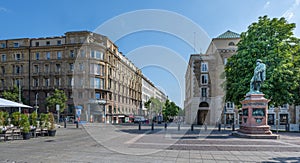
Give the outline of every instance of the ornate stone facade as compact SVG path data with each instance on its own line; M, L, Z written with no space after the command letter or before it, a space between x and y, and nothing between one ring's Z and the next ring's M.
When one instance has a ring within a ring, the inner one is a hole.
M142 74L140 70L118 51L118 47L110 40L106 37L89 31L75 31L73 32L68 32L63 36L57 37L13 39L5 40L0 40L1 69L0 84L0 92L10 89L15 85L20 85L22 90L22 96L27 104L34 106L37 96L37 104L39 107L39 112L54 111L55 108L46 108L45 101L46 97L50 95L54 89L59 89L64 90L68 98L67 105L64 114L66 116L75 116L75 107L79 106L83 109L80 116L82 120L89 120L91 115L86 115L88 112L87 108L89 99L106 100L105 110L101 110L101 113L95 115L94 120L101 121L105 120L108 122L124 122L124 117L139 114L141 108L142 94ZM103 114L106 118L102 119Z

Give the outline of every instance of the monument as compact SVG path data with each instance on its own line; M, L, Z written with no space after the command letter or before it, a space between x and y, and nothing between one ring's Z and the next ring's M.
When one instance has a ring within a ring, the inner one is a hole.
M242 123L238 132L233 133L234 135L251 138L264 138L277 139L279 135L273 135L271 131L270 132L270 127L267 123L268 109L268 102L271 101L265 98L264 99L264 94L260 91L261 85L264 81L266 78L266 67L262 60L258 59L257 58L256 65L256 66L254 70L254 74L250 82L250 90L246 95L245 100L241 101L242 105Z

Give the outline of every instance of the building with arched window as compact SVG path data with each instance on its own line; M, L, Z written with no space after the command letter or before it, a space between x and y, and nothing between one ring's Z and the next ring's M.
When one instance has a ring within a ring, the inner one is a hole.
M229 30L215 38L213 38L205 54L192 54L190 57L188 67L185 76L185 99L184 103L185 113L185 119L186 123L191 124L196 124L201 125L203 124L214 125L222 119L228 119L228 123L233 122L232 118L234 117L234 105L229 102L227 107L224 102L223 99L225 93L221 85L225 79L220 78L224 70L224 66L227 62L227 58L231 57L236 52L237 48L236 46L240 39L240 35ZM221 117L222 113L226 107L225 117Z

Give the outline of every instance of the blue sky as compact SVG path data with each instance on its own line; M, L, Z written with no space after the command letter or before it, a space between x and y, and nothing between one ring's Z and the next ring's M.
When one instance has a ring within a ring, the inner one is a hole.
M300 0L233 0L214 0L210 1L192 0L187 1L181 0L153 0L149 1L131 0L88 0L84 1L74 0L53 0L49 1L33 0L24 1L20 0L2 0L0 3L0 17L1 21L0 30L0 39L25 38L52 36L59 36L68 31L86 30L93 31L107 21L121 14L137 10L150 9L159 9L176 13L192 21L202 28L207 34L209 38L213 38L223 33L229 29L235 32L240 33L247 30L248 26L257 20L259 16L267 15L272 18L285 16L290 21L300 26ZM138 48L151 45L165 47L181 56L187 63L190 54L195 52L194 47L197 51L206 52L196 41L193 47L181 39L173 35L157 31L141 31L127 35L115 41L121 51L126 55ZM179 90L180 84L176 81L174 76L169 70L153 66L146 66L141 69L147 77L167 93L168 97L182 107L184 96ZM300 35L300 29L298 26L294 32L298 38ZM180 24L171 28L181 28ZM139 20L135 21L138 25ZM184 74L180 77L184 78Z

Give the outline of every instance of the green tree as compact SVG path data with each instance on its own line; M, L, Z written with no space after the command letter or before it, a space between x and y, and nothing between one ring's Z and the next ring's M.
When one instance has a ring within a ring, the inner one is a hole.
M163 108L163 104L164 105L159 99L152 97L146 102L144 103L146 104L144 104L147 109L153 114L157 114L161 112Z
M2 94L3 98L5 98L5 99L17 102L19 102L19 90L17 86L15 84L14 87L10 90L5 90Z
M61 90L55 89L54 94L46 98L46 102L48 107L51 108L55 108L57 104L60 106L60 112L63 112L66 106L67 97L66 96L63 90Z
M163 111L163 116L165 120L165 121L169 121L170 119L171 118L178 115L179 110L181 110L180 107L179 107L173 102L171 102L167 99L164 106Z
M238 44L238 49L237 54L228 59L227 65L225 67L226 82L224 83L226 92L226 101L231 101L240 106L240 101L244 99L245 94L249 91L250 83L256 63L256 59L261 59L265 63L267 68L266 73L266 79L263 84L260 91L264 93L266 98L271 99L270 104L276 107L288 103L299 103L299 77L300 73L299 46L299 39L293 36L293 31L295 28L295 23L289 23L283 18L275 18L271 19L266 16L260 17L259 18L258 22L254 22L249 26L247 31L242 33L240 42Z

